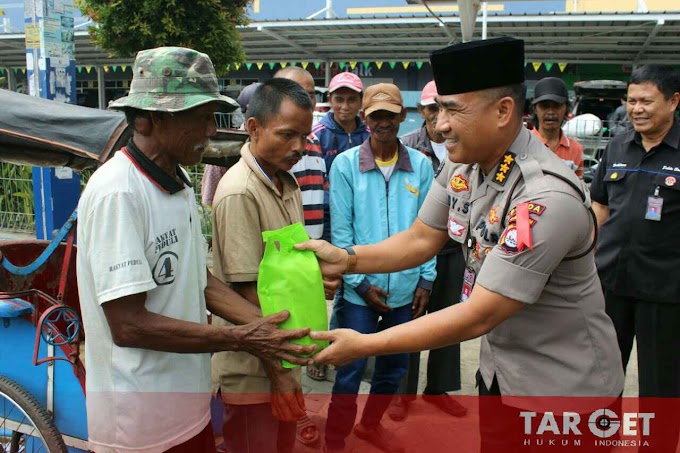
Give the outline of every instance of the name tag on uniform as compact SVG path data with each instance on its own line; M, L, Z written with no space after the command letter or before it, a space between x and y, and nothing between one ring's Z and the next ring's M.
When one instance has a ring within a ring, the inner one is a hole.
M465 302L470 296L475 283L476 275L475 270L468 266L465 268L464 275L462 291L460 301Z
M645 219L655 221L660 221L663 204L663 198L655 196L649 196L646 209Z

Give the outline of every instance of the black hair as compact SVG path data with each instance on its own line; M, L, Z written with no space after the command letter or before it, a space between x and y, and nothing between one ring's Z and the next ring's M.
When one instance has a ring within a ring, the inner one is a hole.
M253 117L262 125L265 125L267 120L273 115L278 114L284 98L290 99L294 104L303 109L308 110L313 110L312 102L308 93L296 82L289 79L279 78L273 78L260 85L253 94L248 104L248 108L246 114L246 119Z
M485 94L491 104L504 97L510 97L514 100L515 106L515 115L521 120L524 112L524 108L526 100L526 94L527 88L525 83L521 83L492 88L485 90Z
M680 92L680 73L668 65L656 64L648 64L634 70L629 80L628 85L635 84L653 83L663 95L665 99L670 99L675 92Z

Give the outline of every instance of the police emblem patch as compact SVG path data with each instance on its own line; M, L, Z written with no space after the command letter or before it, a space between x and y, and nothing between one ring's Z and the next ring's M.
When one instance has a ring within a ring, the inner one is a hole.
M456 174L450 181L450 185L452 189L456 193L469 190L469 184L466 178L459 174Z
M665 184L668 186L675 186L675 185L677 182L676 178L672 176L669 176L665 178Z
M489 224L493 224L499 222L499 218L497 213L500 206L496 206L489 211L488 220L489 220Z

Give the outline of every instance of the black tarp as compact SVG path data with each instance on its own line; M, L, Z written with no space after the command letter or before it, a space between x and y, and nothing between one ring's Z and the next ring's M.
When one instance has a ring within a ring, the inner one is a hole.
M96 167L108 159L119 149L126 144L131 134L122 112L101 110L53 101L0 89L0 161L49 167L64 166L79 170ZM247 132L227 129L218 129L216 134L211 139L211 149L204 155L203 162L229 167L239 159L241 145L248 139Z
M95 167L100 163L100 156L106 158L108 154L124 145L129 137L124 114L119 112L101 110L53 101L0 89L0 161L45 166L66 166L79 170Z

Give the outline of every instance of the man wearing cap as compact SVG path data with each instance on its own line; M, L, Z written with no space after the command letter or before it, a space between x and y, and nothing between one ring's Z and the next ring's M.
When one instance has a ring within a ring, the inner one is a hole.
M351 72L341 72L332 78L328 88L328 93L331 110L313 127L313 132L318 139L326 166L326 171L329 176L332 163L337 155L364 142L370 135L370 131L359 115L361 107L363 91L363 83L357 75ZM322 239L331 241L331 222L329 198L329 191L326 190L324 204L323 234ZM342 312L342 299L339 291L334 301L330 324L331 329L339 326L338 320ZM322 364L307 366L307 373L310 378L318 380L326 379L326 367Z
M319 141L323 157L326 163L326 171L330 174L332 164L337 155L364 142L370 135L370 130L358 114L361 108L363 89L363 85L360 78L352 72L341 72L332 78L328 88L328 93L331 110L313 127L313 132ZM323 237L326 241L331 239L330 226L331 221L328 200L326 200L324 218L324 232Z
M219 94L214 68L208 56L187 48L165 47L140 51L136 57L130 94L110 104L111 108L124 110L134 137L92 176L79 202L77 273L86 342L88 439L96 452L215 452L214 439L210 426L210 352L241 349L257 355L270 369L272 379L288 386L291 378L279 366L279 357L306 363L286 352L301 353L305 349L285 342L303 336L305 331L281 332L274 327L288 316L284 313L262 319L260 311L206 271L205 242L202 238L194 191L181 165L196 165L215 130L214 113L219 109L233 110L235 101ZM245 326L221 327L206 324L206 308L237 324L252 323ZM288 408L287 395L275 398Z
M449 161L439 173L414 224L407 230L377 244L340 249L318 240L302 244L298 248L314 250L322 261L323 274L387 273L417 266L436 255L449 237L464 245L467 263L461 297L465 302L370 336L349 330L312 333L313 338L333 340L331 346L314 358L319 362L345 363L359 357L436 348L481 336L479 394L502 396L480 400L480 434L483 452L514 451L524 450L522 410L536 411L537 396L598 396L613 400L622 392L624 379L612 321L605 313L604 300L592 256L594 222L589 209L590 201L581 181L521 123L525 96L523 40L500 38L458 44L433 52L430 58L437 87L440 110L436 128L445 136ZM475 71L459 71L460 67L474 67Z
M333 245L344 247L377 242L408 228L415 219L433 179L433 171L429 161L423 154L401 144L397 138L400 123L405 119L406 113L399 88L392 84L381 83L368 88L363 98L362 120L372 129L372 136L362 144L337 156L331 170L331 183L330 195ZM365 333L371 333L404 323L424 312L436 274L434 258L414 268L395 273L378 275L347 275L344 279L342 327ZM377 357L369 396L360 422L354 429L355 434L387 452L404 451L390 434L379 423L389 403L389 396L395 393L408 365L408 354L401 354ZM352 429L357 411L356 398L367 359L359 359L338 369L329 408L325 439L327 451L338 451L344 448L345 439Z
M330 172L333 161L337 155L364 142L371 133L359 116L364 88L361 79L355 74L351 72L341 72L332 78L328 88L328 94L331 111L326 114L312 130L319 139L328 172Z
M537 83L534 90L534 98L532 102L535 118L537 123L532 131L544 144L567 164L580 178L583 174L583 147L575 139L567 137L562 130L562 125L566 117L569 104L567 87L561 79L553 77L547 77Z
M295 178L289 171L301 160L312 125L312 101L301 85L294 81L282 78L272 78L259 87L251 98L246 115L246 130L252 139L241 149L241 159L229 169L218 185L214 200L213 219L213 270L216 277L232 286L234 290L259 309L257 288L259 268L264 254L262 231L275 230L303 221L302 198ZM220 392L226 409L223 429L225 444L229 453L290 453L295 445L297 421L305 415L300 383L300 368L289 371L295 380L287 392L294 402L299 401L298 406L292 405L291 417L279 412L275 395L278 383L272 379L266 364L248 352L226 351L214 354L212 359L213 389ZM227 325L220 316L213 321L218 325Z
M452 416L464 416L467 412L466 408L453 399L447 398L446 391L456 391L461 389L460 361L460 344L455 344L447 347L429 351L427 367L427 384L423 393L423 400L431 403ZM424 121L422 127L401 137L401 143L422 152L429 157L435 172L448 160L444 137L436 129L436 121L439 110L436 100L437 92L435 82L431 81L424 86L417 109ZM460 244L449 239L437 256L437 274L426 312L431 313L456 303L460 300L465 262ZM394 400L388 415L394 420L403 420L407 416L409 404L415 400L418 389L420 352L410 354L408 371L399 388L400 396Z

